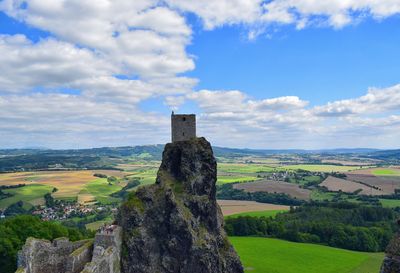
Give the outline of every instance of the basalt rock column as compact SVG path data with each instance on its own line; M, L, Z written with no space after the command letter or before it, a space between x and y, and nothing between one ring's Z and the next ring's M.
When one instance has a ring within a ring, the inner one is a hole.
M400 271L400 232L398 232L390 242L385 251L386 255L383 262L380 273L399 273Z
M195 139L167 144L163 153L163 159L157 175L156 184L140 188L121 206L117 220L123 231L123 242L121 256L122 272L129 273L242 273L243 269L238 256L228 240L223 228L223 217L220 209L216 201L216 163L211 146L204 138L195 138Z

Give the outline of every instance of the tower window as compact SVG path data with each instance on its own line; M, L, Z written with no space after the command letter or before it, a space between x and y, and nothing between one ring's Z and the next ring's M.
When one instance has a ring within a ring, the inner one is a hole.
M186 117L183 117L182 120L185 121L186 121Z

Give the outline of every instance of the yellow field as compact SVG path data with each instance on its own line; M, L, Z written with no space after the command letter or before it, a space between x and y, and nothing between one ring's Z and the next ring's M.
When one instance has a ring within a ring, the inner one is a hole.
M11 185L24 184L29 185L38 184L52 186L59 190L52 195L56 198L77 197L87 183L97 179L93 175L96 173L102 173L110 176L123 177L126 173L120 171L108 170L84 170L82 171L50 171L28 172L23 172L0 174L0 185ZM86 202L94 198L86 193L82 193L82 196L78 197L82 202Z

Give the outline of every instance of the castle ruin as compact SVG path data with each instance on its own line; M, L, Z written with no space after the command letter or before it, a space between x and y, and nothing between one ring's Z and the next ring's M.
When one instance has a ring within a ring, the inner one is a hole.
M171 117L171 126L172 142L183 141L189 140L195 138L196 138L196 116L193 114L179 114L177 115L172 112Z
M121 273L120 262L120 255L122 239L122 229L118 226L113 225L103 229L99 230L93 240L84 240L76 242L71 242L66 238L60 238L56 239L52 242L45 240L32 238L28 238L22 249L18 254L18 268L16 273Z

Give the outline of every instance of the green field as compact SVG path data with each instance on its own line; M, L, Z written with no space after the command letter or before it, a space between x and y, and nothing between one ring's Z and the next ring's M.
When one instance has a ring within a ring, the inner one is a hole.
M238 173L248 173L246 174L252 173L267 172L271 172L276 168L268 166L260 164L234 164L228 163L230 164L224 163L219 163L218 166L218 170L219 172Z
M360 167L356 166L349 166L331 165L319 164L321 165L315 164L300 164L296 165L289 165L277 168L283 170L297 170L299 169L308 171L319 172L343 172L360 169Z
M400 200L392 199L379 199L379 200L381 203L383 207L393 208L398 207L400 207Z
M285 212L288 210L268 210L266 211L257 211L240 213L227 216L224 218L233 218L243 216L260 217L273 217L277 214L281 212Z
M134 173L134 174L127 176L130 178L138 178L141 184L139 185L147 185L155 183L156 178L157 170L156 168L152 168L150 169L139 170Z
M122 186L117 184L114 184L110 185L107 181L107 179L100 178L86 184L85 186L85 190L89 193L94 196L96 200L104 204L110 204L108 203L118 202L119 200L118 198L110 197L109 195L120 190L121 190Z
M378 176L400 176L400 170L398 169L375 169L377 170L372 170L372 174Z
M3 192L13 194L13 196L0 200L0 208L5 208L12 204L13 204L19 201L23 201L30 204L35 205L39 204L44 202L43 196L47 193L51 193L53 189L52 186L37 184L28 185L23 187L3 190Z
M217 184L221 185L224 184L240 182L249 182L254 181L259 179L261 179L253 176L218 176L217 180Z
M330 200L328 201L332 200L335 195L335 193L329 192L325 192L318 190L313 190L311 193L311 199L317 201L321 201Z
M311 244L295 243L276 239L249 237L231 237L230 240L237 251L245 268L245 273L297 273L301 272L310 273L378 273L384 255L383 253L367 253L351 251Z

